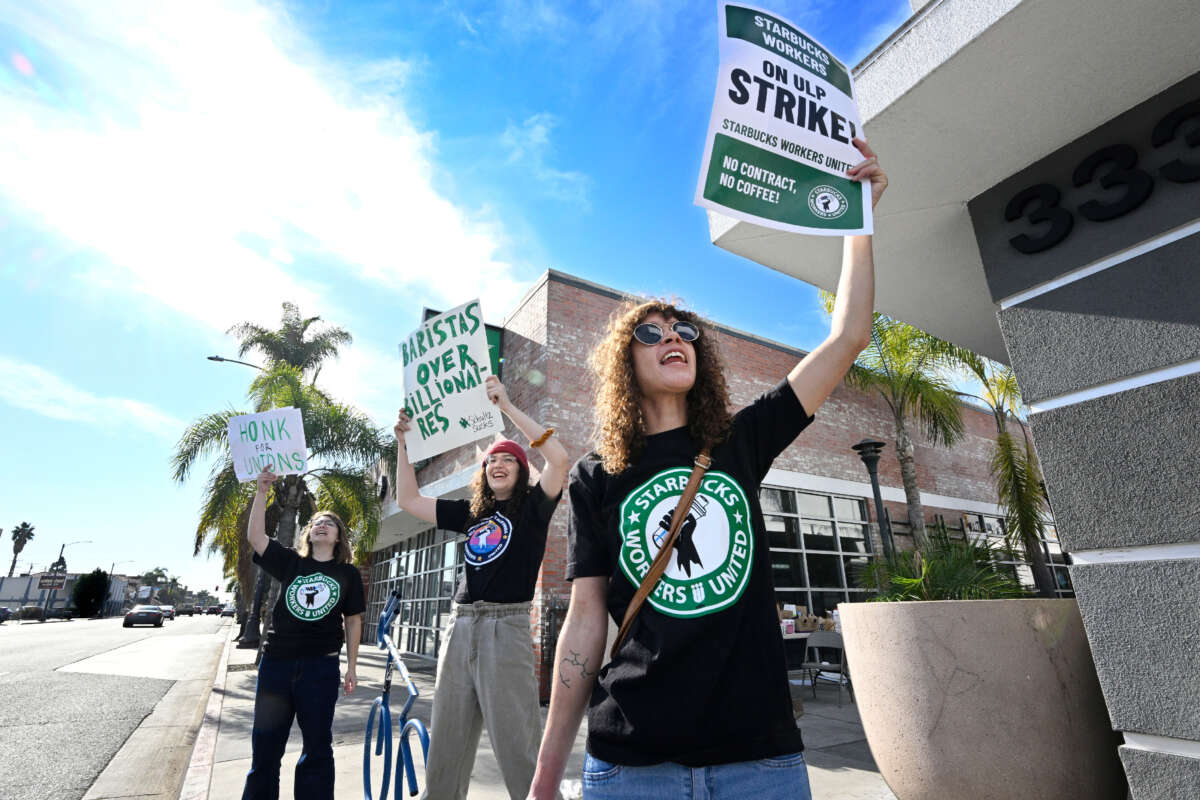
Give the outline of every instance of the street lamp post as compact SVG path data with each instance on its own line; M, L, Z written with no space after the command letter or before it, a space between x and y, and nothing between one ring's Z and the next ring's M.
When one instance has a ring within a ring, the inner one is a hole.
M211 355L205 358L211 361L218 362L224 362L241 364L247 366L257 369L261 371L265 371L265 368L251 363L222 357L218 355Z
M890 561L894 555L894 546L891 529L884 511L878 477L877 467L881 452L885 445L884 442L867 438L850 448L857 452L867 469L874 496L877 520L886 558Z
M258 649L260 642L261 611L266 585L266 579L261 566L256 566L256 576L253 600L249 614L243 624L242 629L237 638L239 649ZM235 363L240 364L264 371L263 367L246 362L225 358L218 355L212 355L207 357L209 361Z

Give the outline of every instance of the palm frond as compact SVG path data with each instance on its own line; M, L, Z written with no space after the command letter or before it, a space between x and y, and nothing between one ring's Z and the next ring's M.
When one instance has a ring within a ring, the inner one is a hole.
M1016 577L996 564L996 555L985 541L974 541L950 537L944 528L936 528L928 536L928 540L921 551L901 551L889 560L879 559L858 571L857 578L861 587L869 589L882 587L880 594L872 599L880 601L993 599L1025 597L1027 593Z
M199 418L186 428L177 445L171 461L173 480L181 483L185 481L196 462L201 458L217 452L229 453L227 435L229 418L245 412L230 410L205 415Z

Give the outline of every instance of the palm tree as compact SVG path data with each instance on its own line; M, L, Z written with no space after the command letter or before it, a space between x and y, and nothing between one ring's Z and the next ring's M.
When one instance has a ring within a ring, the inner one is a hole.
M324 361L337 356L338 346L352 343L352 336L344 329L334 326L317 331L312 327L321 317L302 318L296 304L283 302L280 327L272 330L247 322L233 326L227 331L240 339L238 354L242 357L255 350L266 358L268 369L281 364L289 365L303 372L313 370L310 383L314 384ZM195 539L194 556L207 545L210 552L222 552L225 574L234 574L242 586L254 586L256 569L245 536L248 511L252 497L252 486L224 483L217 487L218 470L209 477L209 491L220 490L220 496L207 496ZM279 518L279 510L273 502L267 509L267 533L272 533ZM253 592L245 592L240 598L245 610L249 610ZM257 628L258 617L252 615L253 624Z
M311 382L315 382L324 361L337 355L339 346L353 343L351 334L340 327L330 327L310 335L310 327L322 319L318 316L302 318L297 305L285 301L282 305L281 325L279 329L271 330L246 322L231 327L227 332L242 340L237 354L243 357L255 349L263 354L270 365L289 364L305 372L313 370Z
M878 393L891 410L895 427L896 447L911 529L918 548L926 541L924 515L916 473L915 449L909 430L913 422L926 438L939 445L950 447L961 437L964 427L958 395L945 375L956 364L955 359L966 351L909 325L876 313L872 321L871 341L847 375L846 382L861 391ZM822 291L821 298L827 312L832 312L834 295Z
M983 395L968 395L982 401L992 413L997 429L997 435L990 468L997 485L999 504L1004 512L1006 541L1010 549L1022 549L1032 567L1036 587L1041 597L1055 597L1055 585L1042 545L1048 504L1038 462L1028 430L1017 414L1022 404L1015 375L1010 367L999 365L974 353L964 353L960 361L967 374L979 381ZM1007 428L1009 420L1015 421L1023 436L1019 444Z
M23 522L11 530L11 536L13 543L13 550L14 554L8 577L12 577L16 566L18 557L26 545L34 536L34 527L27 522Z
M152 589L147 597L147 602L153 602L156 587L159 581L167 581L167 569L161 566L144 572L141 577L141 581L142 585L147 585Z
M292 547L297 526L305 524L317 508L335 511L355 533L355 556L360 559L370 552L378 533L380 501L374 487L372 468L382 459L394 470L394 439L354 408L337 403L311 383L305 383L301 369L281 363L255 378L249 393L254 413L288 405L301 409L310 468L303 474L282 476L272 488L267 511L268 531L273 527L280 545ZM218 453L222 455L210 472L195 538L195 553L207 545L224 553L227 572L242 559L241 550L246 552L245 563L249 562L248 546L243 545L254 484L238 481L226 437L229 418L243 412L232 409L200 417L183 433L173 460L173 479L183 483L199 458ZM264 616L268 619L279 586L274 580ZM237 571L240 584L253 585L252 577Z

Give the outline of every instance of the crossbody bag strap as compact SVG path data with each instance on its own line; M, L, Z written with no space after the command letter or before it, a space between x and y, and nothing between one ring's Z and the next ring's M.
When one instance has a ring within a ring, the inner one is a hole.
M704 474L711 465L710 450L706 448L695 458L695 464L685 488L673 513L667 535L662 544L648 571L643 578L635 594L627 608L609 657L614 657L625 638L640 608L666 570L679 531L689 511Z

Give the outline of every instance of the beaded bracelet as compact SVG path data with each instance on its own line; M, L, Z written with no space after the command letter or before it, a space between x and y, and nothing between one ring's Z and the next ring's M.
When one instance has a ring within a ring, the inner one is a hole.
M544 433L534 441L530 442L530 448L539 448L555 433L555 429L551 427L545 429Z

